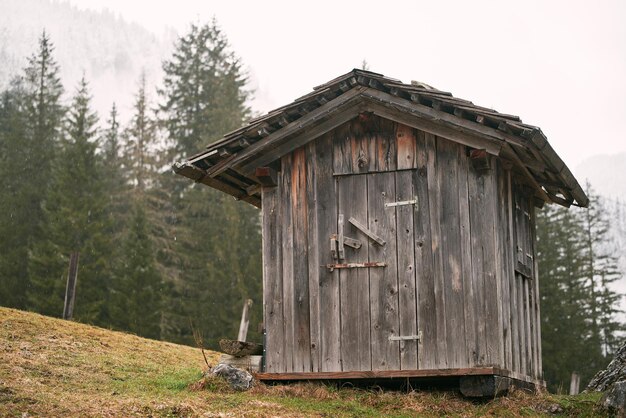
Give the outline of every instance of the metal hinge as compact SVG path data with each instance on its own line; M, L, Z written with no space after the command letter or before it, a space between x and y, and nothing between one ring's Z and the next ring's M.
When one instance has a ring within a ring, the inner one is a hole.
M346 263L328 264L324 267L327 267L331 273L335 269L345 269L362 268L385 267L388 265L384 262L365 262L363 263Z
M401 201L385 203L384 206L387 207L394 207L408 205L412 205L417 204L418 200L417 201L417 197L413 198L415 199L409 200Z

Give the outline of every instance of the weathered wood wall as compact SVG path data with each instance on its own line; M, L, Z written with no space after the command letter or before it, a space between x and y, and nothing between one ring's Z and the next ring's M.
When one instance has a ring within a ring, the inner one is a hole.
M529 197L524 196L513 175L495 157L490 160L491 170L479 172L470 164L467 147L391 121L364 114L283 157L277 187L263 189L264 320L266 332L266 372L441 369L493 365L537 379L541 374L538 291L534 254L534 209ZM338 234L339 215L343 215L343 233L362 242L360 250L346 247L343 261L331 256L331 234ZM329 270L325 265L340 262L386 262L386 267ZM347 222L352 216L387 242L383 247L377 244ZM385 203L414 200L418 203L386 208ZM393 337L418 335L420 340L396 341Z

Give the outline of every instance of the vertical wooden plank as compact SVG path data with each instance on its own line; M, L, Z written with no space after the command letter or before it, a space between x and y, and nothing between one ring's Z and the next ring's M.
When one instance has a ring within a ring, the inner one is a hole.
M518 316L520 339L520 372L524 375L528 374L526 365L527 353L526 349L527 345L526 322L526 301L524 289L524 279L522 275L516 272L516 284L518 296Z
M433 274L437 339L437 368L447 368L449 364L446 345L447 326L444 290L443 256L441 245L441 210L442 198L438 172L439 161L437 161L437 148L438 142L433 134L425 133L426 145L428 180L429 212L431 231L431 248L433 259Z
M341 355L343 370L371 370L370 331L370 308L369 304L370 296L367 269L356 268L340 270L341 320ZM339 178L338 186L338 213L343 214L345 219L352 217L363 222L367 219L367 177L363 175L352 175ZM346 261L353 262L368 262L367 238L359 235L351 224L346 224L346 234L352 237L357 236L364 244L360 249L346 248Z
M397 164L397 156L395 132L395 123L385 119L377 118L377 161L376 166L378 171L392 171L396 170Z
M502 285L504 274L504 264L502 260L502 250L501 243L503 239L501 232L499 218L500 208L501 202L499 198L498 187L498 180L499 174L497 160L492 159L491 164L491 191L489 195L491 199L491 203L493 207L493 215L492 223L490 227L494 238L493 258L494 264L494 282L491 289L495 289L495 317L497 321L494 325L495 331L492 335L494 341L497 358L491 363L500 367L504 367L504 331Z
M414 222L416 212L418 208L418 203L409 205L397 206L396 211L396 227L397 261L399 300L399 335L418 335L416 277L415 267ZM398 201L407 201L417 198L413 174L410 170L395 172L396 182L395 199ZM400 370L416 370L418 365L418 340L400 341Z
M265 339L265 372L281 372L284 368L283 360L284 342L284 330L282 284L282 270L280 232L280 187L263 187L262 192L262 209L263 217L262 221L263 263L263 276L264 326L266 334Z
M529 289L530 285L530 279L524 278L525 305L526 315L525 322L526 320L526 336L527 334L526 342L527 346L526 353L526 369L527 375L532 375L532 352L533 340L531 318L531 302Z
M531 278L526 280L527 286L526 284L528 295L528 325L530 333L529 337L528 358L528 376L535 376L536 369L535 368L536 345L535 342L535 316L533 288L533 282Z
M396 370L400 368L399 341L389 341L389 336L397 336L399 331L397 251L396 240L396 207L385 207L385 203L395 202L395 173L374 173L367 176L367 213L369 229L387 242L383 247L368 239L369 262L383 261L387 263L387 267L371 269L369 273L371 309L371 329L372 363L373 370Z
M463 286L461 250L460 245L461 241L458 172L458 151L459 145L448 140L437 137L438 177L441 196L440 222L441 228L441 251L443 263L443 288L446 311L446 346L448 361L448 367L467 367L465 348L461 342L465 341L464 295Z
M536 328L540 326L537 321L536 296L534 291L535 287L535 272L534 274L535 260L534 246L535 240L534 213L534 206L532 201L533 197L528 197L526 201L527 225L527 245L526 252L532 257L527 257L527 264L530 268L530 276L528 280L529 317L530 339L531 343L530 352L530 364L529 368L531 376L536 377L538 374L538 364L537 360L538 352L538 347L540 343L537 339L537 330Z
M310 370L316 372L320 371L321 366L320 345L320 299L319 295L320 289L320 247L322 244L320 241L328 241L328 237L323 234L321 240L318 232L317 179L315 162L317 158L316 151L316 141L311 141L306 146L306 194L308 225L307 235L308 269L308 282L310 317L310 343L311 361Z
M308 261L308 230L306 178L307 173L305 148L301 147L292 152L292 185L291 199L293 231L293 251L294 261L293 265L294 311L294 371L301 372L310 371L311 360L310 353L310 335Z
M529 340L527 314L528 306L528 297L526 289L527 285L527 279L521 274L516 272L516 282L518 301L518 324L520 351L520 372L524 375L528 375ZM525 262L526 246L526 235L524 210L524 199L518 187L514 187L513 192L514 202L514 221L516 261L516 267L523 266Z
M535 321L535 342L536 346L535 357L535 378L539 379L543 378L542 368L541 347L541 332L540 309L539 282L538 264L537 260L536 243L536 211L533 205L531 207L531 223L532 241L533 267L533 286Z
M369 168L370 172L375 172L380 171L379 162L379 152L378 129L367 129L364 133L364 138L369 144L368 150L369 154Z
M281 210L282 220L281 224L282 250L283 303L284 331L284 347L283 351L284 359L283 363L284 367L283 372L292 372L294 367L293 357L294 355L294 315L294 250L293 233L292 182L292 155L289 154L281 158L281 166L282 172L279 186L281 189Z
M434 169L435 162L430 163L430 158L434 157L434 152L427 152L426 136L423 131L416 130L417 170L412 172L418 201L414 221L415 257L416 285L418 304L418 329L422 334L418 347L418 369L432 369L437 367L438 363L437 317L433 268L433 257L430 215L430 204L428 190L430 182L428 177L437 175Z
M535 261L535 267L534 272L535 276L534 285L534 289L536 309L536 332L537 354L536 361L537 365L536 370L536 379L543 379L542 360L541 330L540 305L538 276L537 265L537 261Z
M461 259L464 297L464 318L466 357L466 365L470 367L477 364L478 353L476 351L476 324L475 311L473 307L476 302L472 277L471 231L470 224L469 197L468 183L469 167L469 159L465 151L465 147L458 147L458 184L460 227Z
M333 176L334 137L335 131L326 134L316 140L315 179L317 192L317 231L319 239L316 244L319 249L319 296L321 305L319 326L320 338L321 371L341 371L340 304L339 270L330 271L323 266L337 261L332 259L329 236L336 233L337 221L337 201L336 180Z
M486 314L487 298L486 288L489 284L486 258L490 255L485 250L486 234L489 234L489 230L485 224L484 218L489 215L486 211L488 196L486 195L484 175L478 172L471 165L468 174L468 180L471 240L472 274L472 284L475 303L473 307L476 324L475 360L478 365L489 365L491 360L487 352L487 328L494 325L487 322Z
M398 123L396 130L397 163L397 169L400 170L416 168L417 161L416 158L416 141L414 129L403 124Z
M491 170L487 173L482 175L484 183L484 188L485 210L482 214L483 218L485 235L483 237L484 251L485 297L485 315L484 319L488 325L486 328L487 348L487 357L489 364L501 366L502 344L502 333L501 312L499 308L500 300L500 289L496 254L497 240L495 202L497 198L497 190L495 178L495 160L491 158Z
M370 142L368 136L363 131L362 126L354 121L351 125L351 159L352 173L366 173L370 171Z
M342 125L333 130L333 172L336 174L352 173L352 139L350 127L351 126L350 122Z
M501 238L499 246L502 270L501 284L502 292L502 312L504 355L504 368L511 371L513 366L512 361L511 316L510 281L511 277L514 273L511 268L512 264L510 254L510 246L511 238L509 234L508 221L508 203L507 180L507 174L504 170L501 164L498 164L498 203L499 207L498 228Z
M513 193L512 173L507 169L507 189L508 225L510 241L508 250L509 258L509 266L510 274L509 279L510 299L511 305L510 309L511 315L511 337L512 359L512 370L516 372L521 372L520 361L520 336L518 300L517 283L517 278L515 272L515 267L517 262L516 239L514 223L515 215L515 199Z

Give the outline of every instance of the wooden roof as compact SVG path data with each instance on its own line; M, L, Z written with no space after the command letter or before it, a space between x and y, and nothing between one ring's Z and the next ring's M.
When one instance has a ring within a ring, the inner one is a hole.
M482 149L511 163L515 171L533 187L536 197L566 206L572 205L587 206L588 198L568 168L551 147L540 128L523 123L519 117L494 111L422 83L405 84L400 81L375 73L357 69L314 88L312 92L249 122L246 126L226 134L223 138L212 143L205 150L173 166L176 173L215 188L254 205L260 207L260 184L255 175L255 169L269 164L313 139L356 117L359 113L368 112L441 136L477 149Z

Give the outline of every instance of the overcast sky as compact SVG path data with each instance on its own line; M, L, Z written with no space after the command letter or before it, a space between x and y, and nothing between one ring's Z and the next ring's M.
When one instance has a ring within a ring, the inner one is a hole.
M361 65L365 58L371 70L407 82L419 80L478 104L521 116L524 122L540 126L557 152L571 168L590 155L626 152L624 125L626 118L626 1L391 1L248 1L182 0L168 1L107 0L69 0L78 7L97 9L107 8L158 33L169 27L184 35L190 22L205 22L215 17L248 70L256 91L255 109L264 112L289 102L318 85Z

